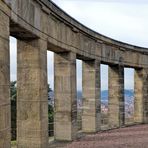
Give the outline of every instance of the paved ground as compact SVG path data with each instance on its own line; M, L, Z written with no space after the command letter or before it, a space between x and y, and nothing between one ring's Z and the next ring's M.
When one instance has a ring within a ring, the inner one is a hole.
M52 148L90 148L148 148L148 125L138 125L136 126L129 127L118 129L116 129L108 131L97 133L98 134L87 135L81 138L76 141L74 141L71 143L55 143L49 146Z

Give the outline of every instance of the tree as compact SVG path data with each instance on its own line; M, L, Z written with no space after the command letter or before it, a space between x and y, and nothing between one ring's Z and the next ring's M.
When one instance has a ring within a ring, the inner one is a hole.
M11 90L11 100L15 100L16 102L17 95L16 82L17 81L12 81L11 84L10 88L11 86L10 92Z
M52 88L51 90L49 83L48 86L48 132L49 136L53 136L54 124L54 114L53 99L53 93Z
M12 81L10 87L11 102L11 134L12 140L16 140L16 112L17 102L16 104L17 94L16 81Z
M16 116L17 113L17 83L16 81L12 81L10 86L11 102L11 128L12 140L16 140L16 133L17 121L16 123L17 117L16 118L17 114ZM54 110L52 105L48 103L48 122L53 124L54 114ZM52 92L52 88L51 90L49 83L48 85L48 102L52 100L52 96L50 96L50 92ZM51 126L49 126L49 131L53 130L53 125ZM50 132L49 133L50 135Z

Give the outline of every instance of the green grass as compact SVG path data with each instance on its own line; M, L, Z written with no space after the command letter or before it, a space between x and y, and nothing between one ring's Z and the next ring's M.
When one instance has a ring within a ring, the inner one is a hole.
M11 141L11 145L14 146L16 146L16 141Z

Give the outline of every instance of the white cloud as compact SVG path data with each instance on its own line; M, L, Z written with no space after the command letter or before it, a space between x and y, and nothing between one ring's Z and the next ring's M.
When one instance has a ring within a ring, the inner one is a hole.
M60 4L66 2L77 2L90 3L90 2L92 3L96 2L94 3L98 2L96 3L102 3L100 2L105 3L116 3L131 4L147 4L148 2L147 0L51 0L57 4Z
M47 58L48 62L47 60L48 75L48 83L49 83L51 88L54 89L54 53L49 51L47 51Z
M108 90L108 66L103 64L102 63L100 69L101 67L100 71L101 69L101 89L104 90Z
M127 89L134 89L134 69L130 68L125 68L124 71L124 88Z
M69 14L90 28L100 33L118 40L141 46L148 47L147 37L148 35L148 28L147 30L148 22L147 18L148 16L148 1L139 1L141 0L133 1L128 0L126 1L114 0L110 1L104 0L73 0L64 0L60 1L58 0L54 0L57 4Z
M12 37L10 37L10 66L11 76L10 74L11 78L10 76L11 81L17 80L16 79L16 62L17 64L16 59L17 61L16 56L16 52L17 46L16 39Z
M77 60L76 62L76 66L77 78L77 90L82 90L82 61L81 60Z

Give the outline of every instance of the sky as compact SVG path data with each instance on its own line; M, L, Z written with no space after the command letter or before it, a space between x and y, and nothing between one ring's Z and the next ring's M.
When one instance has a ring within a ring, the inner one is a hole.
M148 47L148 18L148 0L51 0L54 2L61 8L71 16L86 26L99 33L117 40L135 45L144 47ZM14 38L10 38L10 42L11 72L11 80L15 80L16 78L16 41ZM125 89L133 89L134 85L134 70L125 68ZM53 69L53 53L48 52L48 81L53 89L54 84ZM103 90L108 89L108 66L104 65L101 65L101 89ZM77 89L80 90L82 89L82 62L79 60L77 60Z

